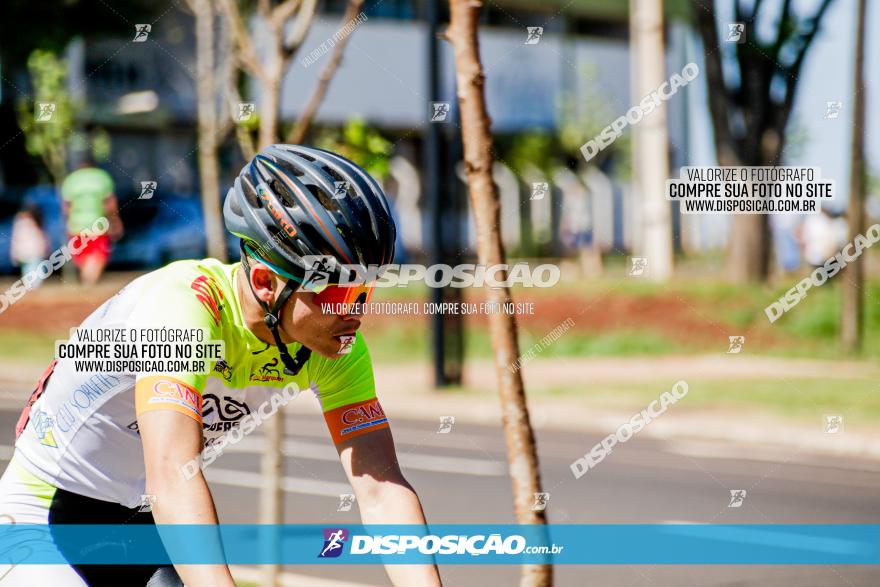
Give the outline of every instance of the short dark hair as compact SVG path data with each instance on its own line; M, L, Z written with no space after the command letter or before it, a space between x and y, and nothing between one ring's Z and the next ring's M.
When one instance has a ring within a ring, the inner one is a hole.
M35 203L31 202L27 202L21 207L21 212L31 215L38 226L42 228L43 226L43 216L41 208Z

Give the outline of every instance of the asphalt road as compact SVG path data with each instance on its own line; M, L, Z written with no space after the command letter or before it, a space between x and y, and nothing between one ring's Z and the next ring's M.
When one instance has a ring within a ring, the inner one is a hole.
M548 516L553 523L880 523L880 462L823 457L785 449L746 450L733 443L635 438L617 448L583 478L575 479L568 465L600 440L599 434L539 430L538 439L543 486L550 494ZM514 523L511 492L501 428L457 423L449 434L437 434L437 422L395 419L393 428L403 470L420 495L430 523ZM556 574L558 586L609 585L621 586L744 585L852 586L880 584L880 569L872 567L780 566L611 566L557 566ZM321 420L308 415L288 415L285 451L286 522L324 524L359 523L356 505L350 512L338 512L339 494L350 490ZM257 522L260 443L259 431L226 452L207 470L222 523ZM293 584L318 587L388 584L382 568L372 566L286 567ZM517 585L517 566L443 566L445 586ZM18 409L0 409L0 455L7 460ZM730 490L747 490L741 507L730 507Z

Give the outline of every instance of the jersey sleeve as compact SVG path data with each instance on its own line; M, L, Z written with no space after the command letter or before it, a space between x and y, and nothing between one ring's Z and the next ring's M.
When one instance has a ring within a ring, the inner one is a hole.
M372 431L389 427L388 421L376 395L372 364L368 349L362 335L358 333L350 353L337 359L331 359L313 356L315 361L309 368L311 383L319 398L329 432L335 444Z
M176 333L202 331L202 343L221 340L220 323L220 313L224 303L228 303L215 279L208 274L193 270L174 272L153 284L143 292L143 299L127 321L126 327L141 332L148 330L158 333L163 330ZM168 367L160 372L137 373L135 387L137 415L152 410L174 410L201 422L202 412L202 395L208 375L208 368L212 361L203 360L200 367L193 365L200 361L166 360ZM159 346L170 345L173 349L177 343L159 342ZM184 364L189 368L182 371Z

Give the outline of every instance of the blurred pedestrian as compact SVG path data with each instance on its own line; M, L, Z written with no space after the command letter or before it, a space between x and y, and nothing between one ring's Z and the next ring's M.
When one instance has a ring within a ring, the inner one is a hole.
M801 215L791 214L771 215L769 220L773 238L778 267L786 274L794 273L801 267L801 248L797 237L802 219Z
M801 227L800 236L804 259L813 267L823 266L826 260L840 251L847 242L848 226L845 216L831 213L823 207L820 213L809 215Z
M20 266L22 276L36 270L39 263L43 261L48 254L49 244L43 229L42 215L38 206L31 203L24 206L16 215L13 222L10 256L13 264ZM37 287L42 280L34 280L32 288Z
M62 202L69 237L74 240L71 250L82 249L71 258L79 271L81 283L90 285L96 283L100 278L109 260L111 239L115 241L122 237L123 229L119 216L112 178L107 172L95 166L91 160L87 159L63 181L61 190ZM84 231L91 231L94 224L100 217L106 217L110 227L108 233L96 237L92 236L80 243Z

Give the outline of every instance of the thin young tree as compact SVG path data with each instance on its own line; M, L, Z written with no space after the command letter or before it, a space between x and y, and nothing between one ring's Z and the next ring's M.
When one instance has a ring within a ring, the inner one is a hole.
M220 0L220 4L229 21L239 63L242 69L255 80L259 88L260 102L259 114L258 149L276 143L279 136L281 91L284 75L292 58L303 42L314 18L317 0L286 0L274 6L267 0L257 0L255 10L250 11L259 17L260 45L258 53L256 37L250 30L236 0Z
M865 231L865 211L864 207L866 176L865 149L866 90L864 73L865 39L865 22L866 0L858 0L857 5L853 83L853 118L851 130L851 156L849 218L849 240L852 241ZM861 256L849 263L842 273L843 280L842 285L841 337L843 345L849 350L856 351L861 349L863 336L864 308L864 262Z
M198 136L198 160L200 180L202 209L204 217L208 256L222 260L226 260L226 251L220 204L221 195L218 150L229 127L220 120L221 110L218 106L218 99L215 82L218 65L222 67L227 60L216 59L215 32L217 25L215 6L213 0L186 0L195 20L196 54L196 73ZM216 45L229 52L228 44L220 43Z
M734 31L724 30L725 40L719 40L716 7L718 0L692 3L697 27L703 42L709 104L718 164L724 166L774 166L780 164L785 145L786 132L803 66L810 48L819 30L821 21L833 0L823 0L810 16L799 15L791 0L783 0L777 13L760 1L734 0L734 21L745 25L738 42ZM738 214L733 217L729 241L728 266L731 277L738 281L765 281L769 275L770 239L768 216L763 214ZM735 66L725 75L723 67L726 60ZM769 37L759 35L758 30L773 30Z
M669 165L667 119L666 104L661 102L652 113L633 128L634 179L642 200L643 247L649 258L649 276L656 281L668 281L672 276L674 259L672 241L672 215L671 204L666 200L664 191L665 179L669 177ZM662 84L665 78L663 7L663 0L630 0L630 17L632 72L632 84L636 99L648 95Z
M26 98L20 98L18 105L18 122L26 140L26 148L29 153L40 157L58 193L67 172L68 156L68 144L75 131L75 118L80 106L73 98L68 89L68 65L66 59L60 59L51 51L37 49L30 54L27 61L33 95Z
M499 232L500 220L500 200L492 175L493 145L484 91L485 76L479 54L478 29L482 0L450 0L451 16L450 26L445 36L453 45L465 164L471 208L474 212L479 262L488 266L505 263L505 252ZM513 490L515 515L518 522L524 524L546 524L545 513L532 507L535 497L541 486L535 440L530 421L521 372L513 367L519 354L516 316L503 312L489 315L490 332ZM524 566L521 585L531 587L552 585L552 566L548 564ZM501 307L513 301L508 287L488 289L487 298Z
M260 97L258 141L257 150L278 142L280 121L281 87L290 61L303 42L314 18L317 0L286 0L272 7L270 0L257 0L256 5L245 13L259 16L259 52L257 46L257 36L250 30L237 0L219 0L230 29L238 65L258 83ZM279 524L283 522L283 457L281 448L285 433L283 414L266 421L266 448L261 460L262 479L260 520L265 524ZM280 565L270 564L265 567L264 585L275 587L280 581ZM236 133L244 155L250 159L255 148L239 124ZM228 89L236 92L234 79ZM277 536L273 548L278 549Z

